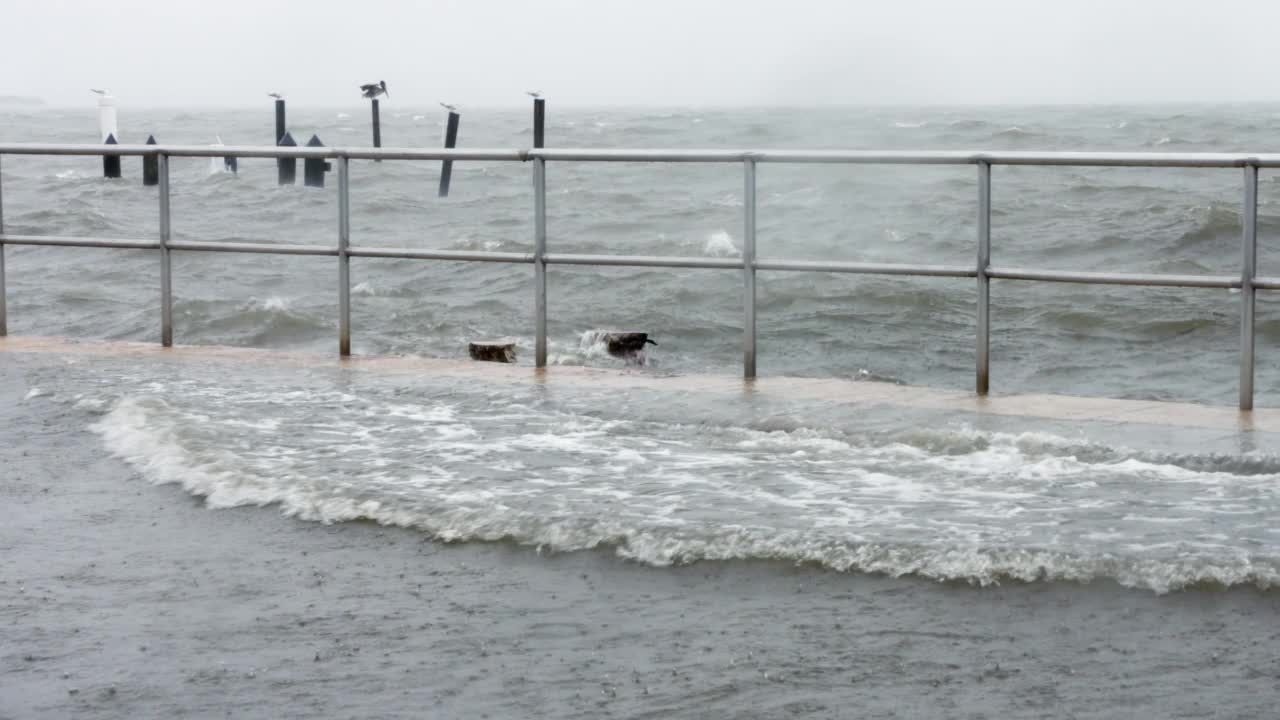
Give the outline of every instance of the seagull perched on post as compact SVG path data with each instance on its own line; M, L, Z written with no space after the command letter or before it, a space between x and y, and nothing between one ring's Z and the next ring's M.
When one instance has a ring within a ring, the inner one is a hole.
M541 91L535 91L527 91L524 93L536 99L541 99L542 95Z
M105 96L105 95L109 94L109 91L104 89L95 89L91 88L90 91L101 96Z
M266 95L276 100L282 100L284 99L282 95L275 92L271 92Z
M373 99L384 94L389 98L389 93L384 79L377 84L365 84L360 86L362 97Z
M438 103L450 112L456 113L458 111L458 107L455 105L443 102Z

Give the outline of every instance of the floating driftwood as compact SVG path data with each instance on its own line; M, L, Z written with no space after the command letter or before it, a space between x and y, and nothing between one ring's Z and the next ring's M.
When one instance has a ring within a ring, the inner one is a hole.
M505 340L496 341L474 341L469 343L469 354L471 359L479 361L510 363L516 362L516 347L514 342Z

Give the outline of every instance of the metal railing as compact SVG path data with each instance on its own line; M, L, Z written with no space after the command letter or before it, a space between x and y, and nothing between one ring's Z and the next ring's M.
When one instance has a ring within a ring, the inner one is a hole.
M5 244L159 250L161 282L161 342L168 347L173 342L170 253L176 250L329 256L338 258L339 354L350 355L350 259L354 257L476 261L533 264L535 275L535 363L540 369L547 363L547 265L671 267L742 270L744 294L743 368L746 379L756 376L756 272L761 270L965 278L977 279L975 392L983 396L989 391L991 279L1145 286L1240 289L1242 301L1239 408L1251 411L1254 397L1255 290L1280 288L1280 278L1256 276L1258 169L1280 167L1280 154L1079 152L857 151L792 151L539 149L533 150L470 149L464 150L320 147L0 144L0 155L156 156L159 168L159 236L158 240L10 235L3 231L3 194L0 188L0 336L7 334L4 271ZM991 165L1181 168L1243 168L1244 186L1242 261L1240 276L1080 272L991 266ZM759 163L915 165L975 165L978 178L976 263L971 266L958 266L771 259L759 259L756 252L756 168ZM547 253L546 162L591 162L740 163L744 171L743 239L740 259ZM534 204L534 249L532 253L486 252L350 246L349 160L355 159L532 162ZM253 157L336 159L338 178L338 225L336 246L174 241L170 231L169 157Z

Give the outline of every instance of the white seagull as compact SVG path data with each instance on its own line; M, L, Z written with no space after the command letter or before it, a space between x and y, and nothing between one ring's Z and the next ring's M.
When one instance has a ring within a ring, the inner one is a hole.
M443 102L438 103L444 108L451 112L457 112L459 108L455 105Z
M266 95L277 100L282 100L284 99L282 95L275 92L271 92Z
M95 89L91 88L90 91L101 96L105 96L105 95L109 94L109 91L104 89Z
M526 94L536 99L543 97L541 91L535 91L526 91Z

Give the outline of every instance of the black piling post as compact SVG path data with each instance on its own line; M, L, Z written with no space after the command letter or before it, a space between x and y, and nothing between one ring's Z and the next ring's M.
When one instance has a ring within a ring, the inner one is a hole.
M238 158L234 156L226 156L224 159L224 166L226 170L234 174L238 174Z
M296 180L297 158L280 158L278 161L278 181L279 185L290 185L295 184ZM285 147L296 147L296 141L292 138L291 134L286 131L277 143L278 146Z
M159 175L158 164L158 156L143 156L143 186L154 186L158 184ZM153 135L149 135L145 144L149 145L153 145L157 144Z
M276 145L280 145L282 140L286 133L286 113L285 100L281 99L275 99L275 134L273 141Z
M103 174L105 178L121 178L121 160L119 155L103 155ZM108 145L117 145L118 143L113 133L109 134L105 142Z
M322 188L325 184L325 173L331 169L331 164L322 158L305 158L304 163L304 186ZM325 147L316 134L307 142L307 147Z
M444 145L445 149L453 149L456 145L460 115L454 111L449 111ZM442 164L438 196L442 198L448 197L451 179L452 160L444 160Z
M283 145L283 140L287 134L286 125L286 108L284 99L279 98L274 101L275 107L275 134L273 139L273 143L278 146ZM286 172L285 165L286 159L277 159L278 174L280 179L280 184L286 184L284 179ZM293 182L292 178L296 173L296 162L295 169L288 172L290 178L289 183ZM288 162L295 162L291 160Z
M381 148L380 118L380 111L379 100L376 98L371 99L372 119L372 143L374 148ZM375 159L375 162L380 162L380 159Z
M545 99L541 98L534 98L533 121L533 148L544 148L545 112Z

